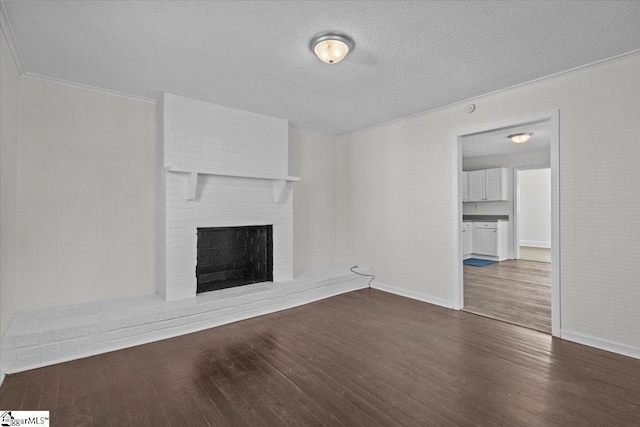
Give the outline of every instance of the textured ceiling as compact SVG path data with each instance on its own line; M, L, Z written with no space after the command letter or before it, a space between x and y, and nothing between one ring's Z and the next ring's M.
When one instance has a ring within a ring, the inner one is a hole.
M154 99L163 91L250 111L289 119L292 126L305 130L340 135L474 97L613 56L640 49L640 1L597 2L319 2L101 2L13 1L3 3L27 74L44 76ZM329 30L343 31L355 40L355 49L344 61L333 66L322 63L309 51L308 42L317 33Z
M504 155L546 150L550 150L550 121L544 121L536 123L505 128L463 137L462 140L462 158L468 158L499 155ZM532 137L526 143L520 144L513 143L507 136L518 133L533 133Z

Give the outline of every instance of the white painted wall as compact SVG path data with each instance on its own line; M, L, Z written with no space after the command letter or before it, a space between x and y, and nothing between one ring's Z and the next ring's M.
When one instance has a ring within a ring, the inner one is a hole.
M3 34L0 30L0 336L3 336L11 318L15 301L16 285L16 254L14 250L16 243L16 229L17 213L16 209L17 195L17 146L19 110L19 74ZM0 372L0 381L2 381L2 372Z
M3 40L2 59L2 247L1 318L3 332L15 311L154 293L158 283L164 283L164 201L163 140L156 137L156 127L162 129L163 119L156 114L154 105L108 94L18 76L7 45ZM310 201L315 209L301 216L299 237L298 250L303 256L299 269L335 262L335 137L321 143L322 136L306 136L300 146L296 145L293 166L300 177L310 170L307 190L301 192L303 204ZM288 199L280 208L292 209L292 188L298 184L289 184ZM315 235L307 233L310 222L323 221ZM283 150L287 152L287 125L277 127L285 132ZM294 231L285 227L285 234L290 239ZM320 218L314 213L324 211Z
M156 289L154 273L155 229L155 105L94 91L21 77L19 91L20 103L17 151L17 204L16 239L11 248L17 262L15 282L9 284L12 300L3 300L3 316L8 318L16 311L154 293Z
M640 288L636 279L640 276L640 264L635 260L640 250L640 218L639 169L640 149L636 136L640 133L640 54L477 99L475 112L468 115L460 104L339 138L338 150L338 261L371 263L380 281L415 293L452 302L457 259L454 254L453 209L454 134L465 129L556 109L560 109L561 215L562 276L561 323L563 332L601 342L612 342L640 353Z
M518 182L520 195L519 206L519 246L531 246L549 248L551 247L551 173L550 169L535 169L533 170L522 170L518 171Z
M640 268L634 257L640 252L638 183L640 179L637 112L640 108L640 56L634 56L475 100L477 111L467 115L459 105L341 137L337 146L336 213L338 261L372 264L379 279L415 297L425 296L451 302L455 261L453 250L453 136L458 130L552 109L561 110L562 331L597 342L609 341L624 348L640 348L640 289L637 285ZM15 174L4 137L12 128L2 125L2 225L11 235L11 209L3 204L14 173L16 177L15 245L1 243L15 252L2 257L1 319L9 319L14 310L76 303L153 292L157 227L154 220L158 182L154 182L154 163L162 151L155 146L155 114L153 105L92 91L20 77L19 118ZM317 262L311 244L302 250L301 267ZM14 255L16 281L7 283L5 265ZM7 72L6 47L2 42L2 82L16 78ZM305 179L306 162L302 153L297 173ZM15 96L2 88L2 103L8 98L15 109ZM330 240L323 243L326 259L331 259ZM313 220L310 214L307 221L293 226L305 229ZM614 208L616 219L608 221ZM320 176L316 168L310 176Z
M310 268L333 264L337 262L336 243L337 205L337 137L289 130L289 171L291 175L303 177L301 181L293 185L294 191L293 209L294 251L293 255L294 271L299 271Z

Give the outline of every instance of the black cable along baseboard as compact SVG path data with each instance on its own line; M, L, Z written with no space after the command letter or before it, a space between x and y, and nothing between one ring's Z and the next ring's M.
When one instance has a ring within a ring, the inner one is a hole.
M367 277L371 277L371 278L368 284L369 289L371 288L371 284L374 279L375 279L375 275L368 274L364 274L354 271L355 268L359 268L358 267L356 264L355 266L351 267L350 271L356 274Z

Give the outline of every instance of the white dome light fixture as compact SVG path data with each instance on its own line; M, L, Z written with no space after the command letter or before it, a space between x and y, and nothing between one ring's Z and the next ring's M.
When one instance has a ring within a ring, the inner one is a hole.
M518 134L509 135L508 138L513 142L518 144L522 144L526 142L530 139L533 134L534 133L516 133Z
M346 57L349 52L353 50L354 44L353 40L344 34L336 32L324 32L313 37L310 43L310 47L311 49L321 61L330 64L336 64Z

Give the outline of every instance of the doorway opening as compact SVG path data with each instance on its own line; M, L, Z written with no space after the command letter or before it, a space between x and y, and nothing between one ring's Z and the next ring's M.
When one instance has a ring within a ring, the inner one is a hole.
M456 156L454 177L457 181L455 203L455 254L459 262L456 268L456 280L454 284L454 308L472 312L559 336L560 328L559 163L559 112L555 111L461 131L455 137ZM522 133L532 134L527 142L517 144L509 136Z
M551 172L550 168L522 167L514 169L514 200L516 201L514 213L514 259L537 262L551 263Z

